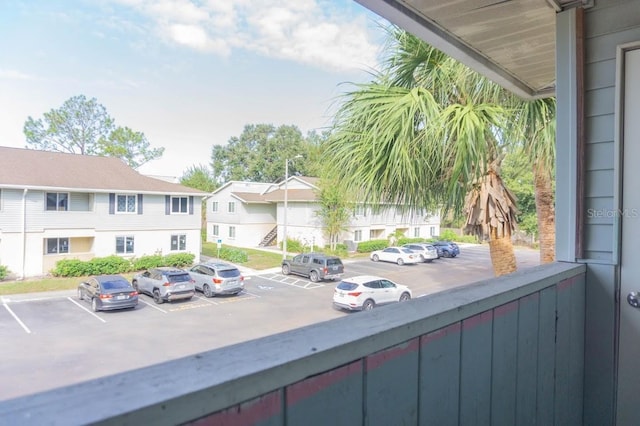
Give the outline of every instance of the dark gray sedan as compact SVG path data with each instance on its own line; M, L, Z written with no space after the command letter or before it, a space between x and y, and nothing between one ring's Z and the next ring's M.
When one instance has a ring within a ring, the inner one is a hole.
M85 300L90 303L93 311L135 308L138 303L138 293L129 282L128 280L119 275L101 275L88 278L86 281L81 282L78 287L78 299Z

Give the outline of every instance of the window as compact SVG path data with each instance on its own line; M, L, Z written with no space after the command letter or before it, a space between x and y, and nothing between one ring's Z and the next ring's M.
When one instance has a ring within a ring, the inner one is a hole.
M357 241L362 241L362 230L358 230L354 231L354 240Z
M173 251L178 251L178 250L182 251L186 250L186 234L180 234L178 235L172 235L171 238L171 246L170 250Z
M235 226L231 226L230 225L228 234L229 238L235 238L236 234L236 228Z
M235 202L229 202L228 205L228 213L235 213Z
M171 200L171 213L174 214L187 214L188 212L188 198L186 197L172 197Z
M215 236L219 236L219 225L213 225L212 230L212 234Z
M116 254L134 254L134 236L121 236L116 238Z
M355 215L358 216L366 216L365 211L365 206L361 204L355 206Z
M69 253L69 238L50 238L46 240L46 254L54 254Z
M46 211L68 211L68 205L69 193L46 193Z
M435 228L436 227L432 226L430 228L430 235L431 237L435 236Z
M136 199L137 199L136 195L116 195L116 213L137 213L136 206Z
M218 212L219 208L218 201L213 201L212 204L212 212Z
M415 227L414 230L414 237L420 237L420 229L419 227Z

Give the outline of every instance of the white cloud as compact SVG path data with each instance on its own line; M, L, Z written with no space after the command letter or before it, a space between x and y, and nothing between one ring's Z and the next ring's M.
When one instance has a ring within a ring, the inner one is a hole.
M360 70L376 66L379 47L369 29L369 15L362 11L347 7L348 1L343 0L344 6L339 8L339 1L328 2L321 0L204 0L114 0L138 11L150 20L160 37L168 42L184 46L195 50L227 56L234 50L249 50L263 55L302 63L328 70L342 71L349 70Z
M0 68L0 79L17 80L34 80L35 78L34 76L15 70L4 69Z

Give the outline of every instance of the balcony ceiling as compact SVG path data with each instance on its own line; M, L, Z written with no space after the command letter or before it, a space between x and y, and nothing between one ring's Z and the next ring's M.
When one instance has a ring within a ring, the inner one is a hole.
M391 22L423 39L430 44L462 62L523 98L532 99L555 95L555 13L564 9L578 6L589 7L593 0L398 0L355 0L359 3Z

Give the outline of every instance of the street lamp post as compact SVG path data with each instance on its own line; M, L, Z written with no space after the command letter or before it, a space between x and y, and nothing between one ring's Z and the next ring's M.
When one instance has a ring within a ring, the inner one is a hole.
M286 158L285 161L285 176L284 199L283 227L283 233L282 256L283 260L287 259L286 258L287 252L287 221L288 199L288 168L290 159ZM292 159L302 158L302 155L295 155Z

